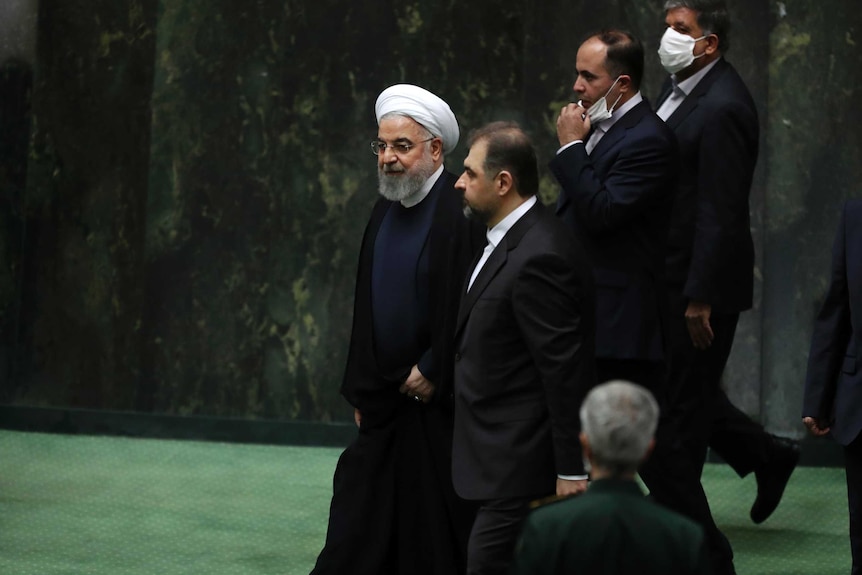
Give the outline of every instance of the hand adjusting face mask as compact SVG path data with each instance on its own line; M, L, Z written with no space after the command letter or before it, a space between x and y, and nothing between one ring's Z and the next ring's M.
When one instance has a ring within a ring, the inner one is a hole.
M622 94L619 95L610 109L607 106L607 96L618 82L620 77L618 76L607 92L586 111L587 114L590 118L592 124L596 124L606 119L610 118L615 107L621 98ZM577 105L582 106L582 100L579 100Z
M680 33L669 26L661 39L660 46L658 50L662 66L668 73L674 74L688 67L695 59L704 56L705 52L697 56L693 55L694 46L696 42L707 37L694 38L688 35Z

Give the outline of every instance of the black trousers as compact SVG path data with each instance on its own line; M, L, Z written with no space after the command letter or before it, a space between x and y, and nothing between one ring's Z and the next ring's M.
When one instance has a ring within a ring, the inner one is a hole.
M739 476L743 477L762 466L767 465L770 457L771 436L757 423L731 403L724 391L719 389L715 397L715 403L712 409L713 420L709 442L709 447L734 469Z
M525 519L529 512L529 503L534 498L511 498L485 501L480 504L468 543L467 575L507 575L514 555L514 550Z
M667 378L662 401L662 414L656 438L656 447L651 458L641 467L640 474L656 501L698 522L704 528L714 575L734 573L732 549L728 540L715 524L700 480L712 432L716 408L727 399L720 387L721 376L731 349L739 314L712 313L710 322L714 335L712 345L705 350L697 350L691 342L684 316L687 300L680 292L670 292L669 297L670 318L667 332L668 342L666 350Z

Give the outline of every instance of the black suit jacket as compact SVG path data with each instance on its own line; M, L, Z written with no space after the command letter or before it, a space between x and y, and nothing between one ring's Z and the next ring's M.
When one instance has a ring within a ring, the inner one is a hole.
M453 480L457 494L464 498L479 500L554 494L557 474L572 475L584 473L579 442L578 409L585 394L594 384L594 290L586 259L575 237L539 202L514 224L492 253L462 301L456 331L455 392L455 421L453 445Z
M845 204L833 247L833 256L830 283L822 308L816 320L810 349L804 396L803 417L815 417L824 425L830 423L832 436L842 445L849 445L862 431L862 200L851 200Z
M692 300L710 304L715 312L737 313L752 307L754 252L750 230L749 195L758 154L759 129L757 112L752 97L735 69L722 58L702 79L668 119L667 124L675 133L680 146L679 179L671 218L666 269L669 285ZM658 101L659 107L670 93L671 85L668 78Z
M463 217L462 194L454 189L455 175L444 170L429 194L439 194L428 241L432 287L430 291L431 347L425 354L432 358L431 367L424 375L437 386L433 401L451 404L453 351L452 342L463 278L476 252L484 246L485 228ZM393 202L381 198L375 205L363 238L358 265L352 330L345 373L341 388L342 395L363 413L363 422L371 423L376 411L388 412L399 398L397 390L407 373L389 374L381 372L377 365L374 349L371 292L371 272L375 240L384 216Z
M576 144L559 153L549 164L562 188L557 207L558 216L571 227L583 243L594 269L597 292L597 356L603 358L637 359L658 361L663 359L663 318L665 306L664 275L665 244L678 158L675 138L665 124L651 111L648 103L644 100L630 110L612 126L588 156L583 144Z

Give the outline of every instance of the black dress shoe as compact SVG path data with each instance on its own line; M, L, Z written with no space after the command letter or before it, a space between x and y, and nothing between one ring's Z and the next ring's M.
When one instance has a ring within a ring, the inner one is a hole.
M756 524L760 524L768 518L778 506L789 479L799 460L800 451L798 442L790 439L772 436L769 458L761 467L755 470L755 475L757 483L757 497L750 511L751 520Z

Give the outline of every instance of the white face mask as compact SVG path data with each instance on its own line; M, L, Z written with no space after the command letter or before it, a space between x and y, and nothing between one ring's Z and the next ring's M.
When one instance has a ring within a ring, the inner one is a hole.
M619 95L614 103L609 109L607 106L607 96L618 82L619 78L618 76L617 78L605 94L588 109L586 113L590 118L591 124L595 124L607 119L610 118L615 107L621 98L622 94ZM578 100L578 105L582 106L582 101Z
M658 51L662 65L668 73L674 74L688 67L695 59L704 56L705 52L695 57L693 53L694 46L696 42L707 37L696 38L680 33L669 27L662 37Z

